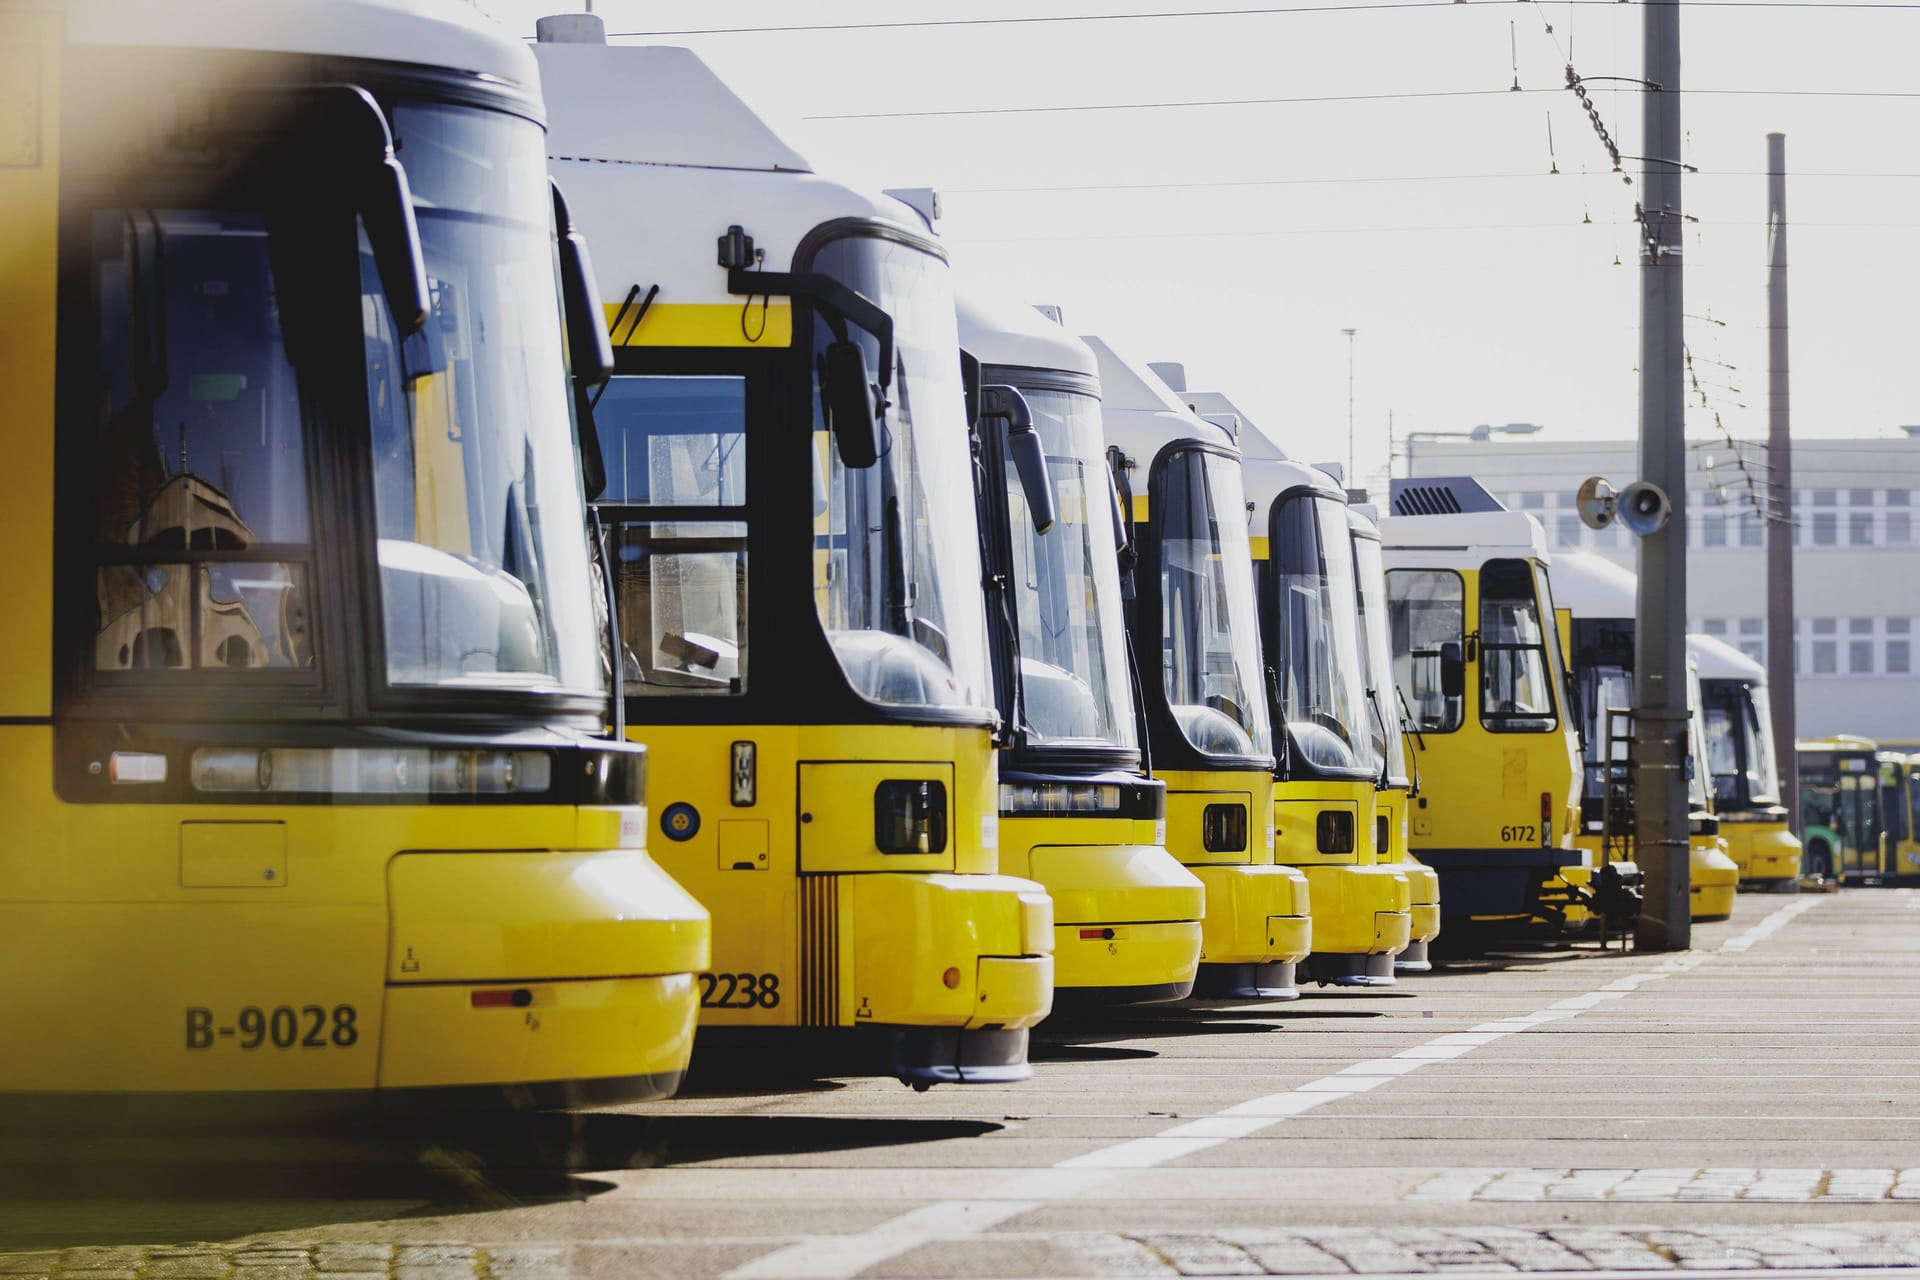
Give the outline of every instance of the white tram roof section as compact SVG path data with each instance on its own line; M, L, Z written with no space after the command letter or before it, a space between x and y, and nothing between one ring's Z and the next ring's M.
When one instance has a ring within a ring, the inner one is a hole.
M1243 484L1248 502L1252 508L1249 517L1255 536L1264 536L1273 503L1284 493L1303 488L1345 504L1346 493L1329 474L1306 464L1288 459L1242 458Z
M1100 337L1088 335L1082 338L1096 358L1102 390L1103 427L1107 444L1117 446L1140 467L1142 476L1163 447L1176 441L1193 440L1235 449L1230 431L1193 413L1147 365L1124 358Z
M742 304L749 300L727 292L727 272L717 264L716 245L731 225L740 225L764 256L757 266L768 272L792 271L796 249L810 232L830 221L853 219L890 226L923 242L931 238L923 219L909 206L888 196L855 189L812 172L808 163L690 50L676 47L540 42L533 46L547 89L549 163L576 220L590 237L596 273L607 297L623 297L632 285L659 285L659 304Z
M1097 379L1100 371L1093 350L1085 343L1033 307L1010 301L972 285L962 284L956 301L961 347L985 366L1067 372Z
M1560 559L1549 552L1545 531L1539 521L1525 511L1493 511L1411 516L1384 515L1378 520L1386 568L1441 568L1478 570L1486 560L1496 558L1527 558L1556 567ZM1556 603L1560 603L1557 577L1553 581Z
M1354 535L1369 538L1378 541L1381 537L1376 518L1376 510L1369 504L1361 504L1349 503L1349 526Z
M1737 680L1753 686L1764 686L1767 682L1765 668L1758 662L1718 637L1697 633L1688 633L1687 640L1689 654L1697 664L1700 677L1704 680Z
M1238 443L1244 457L1257 458L1286 459L1288 455L1269 434L1260 429L1238 405L1223 393L1216 391L1192 391L1182 393L1182 397L1195 412L1212 420L1229 416L1238 421Z
M1568 609L1574 617L1586 619L1634 619L1636 614L1637 574L1593 553L1566 551L1555 558L1548 573L1556 606Z
M526 44L461 0L167 0L59 0L51 6L65 13L70 44L211 49L317 54L441 67L495 77L537 94L540 74Z

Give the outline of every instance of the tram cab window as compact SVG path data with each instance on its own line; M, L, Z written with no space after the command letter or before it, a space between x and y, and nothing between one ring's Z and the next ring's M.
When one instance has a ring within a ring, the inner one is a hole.
M1395 681L1410 710L1413 726L1421 732L1451 732L1459 729L1464 721L1464 693L1446 694L1442 674L1443 661L1464 651L1465 632L1464 585L1459 574L1445 570L1396 569L1386 573Z
M594 412L606 463L607 487L598 501L608 524L619 616L625 689L630 696L743 693L747 677L747 523L718 517L746 512L746 381L738 376L619 376L609 383Z
M315 662L307 609L313 569L306 445L296 377L284 351L264 215L253 212L101 209L92 214L93 282L98 314L99 433L89 462L95 475L93 532L98 629L94 639L94 670L150 680L246 670L311 671Z
M1214 756L1267 755L1272 748L1269 712L1259 675L1258 618L1243 489L1237 460L1198 449L1171 454L1154 474L1152 499L1160 526L1163 687L1167 703L1184 736L1197 751Z
M483 689L601 688L591 582L580 518L578 474L566 412L565 361L553 290L551 203L535 174L544 173L541 133L487 111L403 104L392 121L415 198L430 305L424 326L398 343L366 228L360 229L361 307L367 365L380 595L387 681L395 686Z
M1479 659L1481 672L1481 720L1493 732L1539 732L1554 729L1556 717L1550 674L1551 664L1531 565L1523 559L1488 560L1480 573Z

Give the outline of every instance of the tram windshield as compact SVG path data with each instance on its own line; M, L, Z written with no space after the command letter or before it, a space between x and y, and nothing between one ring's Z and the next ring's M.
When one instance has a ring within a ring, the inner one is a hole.
M1751 686L1741 680L1703 680L1707 723L1707 753L1716 806L1725 810L1776 805L1780 803L1766 686Z
M1367 688L1374 708L1372 720L1376 759L1384 757L1384 776L1390 784L1406 785L1410 778L1406 755L1401 710L1395 686L1381 543L1372 537L1354 537L1353 543Z
M1688 802L1691 810L1700 811L1709 809L1708 764L1705 747L1707 735L1704 701L1697 672L1689 665L1687 691L1688 695L1689 727L1687 742L1686 773L1688 784Z
M1488 730L1510 732L1544 732L1556 726L1551 679L1552 663L1531 565L1523 559L1488 560L1480 574L1481 719Z
M1019 475L1009 458L1005 477L1012 562L1011 592L1018 630L1024 727L1029 744L1092 742L1131 748L1137 744L1126 662L1112 511L1099 405L1093 396L1056 390L1022 389L1046 456L1057 520L1044 536L1036 531Z
M993 708L968 432L958 358L959 342L948 266L934 255L900 240L855 234L829 241L811 264L879 305L892 316L894 353L878 463L865 469L846 469L827 429L817 383L814 396L815 540L814 594L817 611L840 665L856 692L887 706ZM866 348L868 368L878 372L879 343L853 325L847 334ZM813 324L816 358L835 337L829 324Z
M234 143L227 171L193 175L208 196L196 200L176 169L160 170L172 204L91 209L91 288L97 313L92 508L97 619L92 669L118 687L251 687L262 681L320 686L317 603L334 595L320 573L366 546L375 578L389 685L595 693L601 685L579 481L572 446L542 135L537 125L504 112L400 102L389 114L414 195L432 304L423 330L399 340L366 230L343 205L327 203L330 155L307 155L306 183L289 180L278 160L258 182L258 152ZM358 423L341 396L363 366L370 434L364 448L333 439ZM346 516L371 489L377 533L364 541ZM344 460L361 458L370 475L339 474Z
M1309 493L1282 500L1273 512L1270 546L1274 576L1273 622L1280 693L1279 715L1294 753L1313 769L1369 777L1379 773L1378 722L1367 704L1352 539L1345 504Z
M1261 683L1256 609L1242 479L1237 459L1199 449L1184 449L1169 455L1153 479L1152 508L1158 514L1161 568L1163 688L1171 710L1189 744L1204 754L1224 757L1272 754L1270 721Z
M1623 740L1608 743L1609 728L1624 738L1631 724L1623 717L1608 718L1609 709L1628 711L1633 707L1632 682L1634 623L1629 619L1575 618L1573 622L1573 682L1583 753L1585 798L1596 814L1605 783L1604 763L1611 759L1617 776L1623 776L1628 760L1628 744Z
M585 543L583 507L567 399L542 133L531 123L499 113L444 106L401 105L392 121L414 194L432 303L424 330L397 343L370 245L362 231L361 274L380 575L388 679L393 685L599 688L601 673Z

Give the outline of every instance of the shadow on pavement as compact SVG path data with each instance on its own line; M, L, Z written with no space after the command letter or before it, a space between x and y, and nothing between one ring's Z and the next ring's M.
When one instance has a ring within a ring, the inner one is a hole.
M91 1143L66 1151L49 1141L36 1153L16 1141L0 1162L0 1251L114 1244L171 1244L363 1221L457 1214L588 1199L615 1186L597 1173L752 1157L840 1151L982 1136L1005 1126L987 1121L755 1116L555 1114L494 1118L483 1124L311 1134L133 1138Z

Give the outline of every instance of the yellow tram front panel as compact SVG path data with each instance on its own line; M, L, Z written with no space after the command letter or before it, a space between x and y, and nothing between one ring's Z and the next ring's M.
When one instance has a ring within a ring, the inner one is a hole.
M1411 854L1407 846L1409 792L1396 786L1375 792L1376 818L1372 828L1376 859L1380 865L1390 867L1407 878L1409 890L1409 948L1396 961L1397 967L1406 970L1421 966L1430 967L1426 959L1426 947L1440 934L1441 922L1438 875Z
M707 914L640 849L615 848L619 817L548 805L77 804L51 799L14 808L0 925L12 942L0 956L0 976L16 994L7 1020L41 1029L34 1052L9 1055L0 1072L0 1092L326 1092L679 1076L690 1052L696 1005L692 973L706 966ZM53 776L47 728L0 729L9 777ZM626 814L630 839L645 821L637 807Z
M1697 921L1725 920L1732 913L1740 879L1739 867L1727 853L1727 842L1716 834L1695 833L1689 836L1690 918Z
M1316 957L1389 957L1405 948L1412 939L1412 891L1407 877L1396 867L1376 863L1370 835L1375 825L1375 787L1369 782L1325 779L1280 782L1275 787L1274 813L1276 860L1300 869L1308 879L1314 909L1313 952Z
M1158 770L1156 775L1167 784L1166 848L1205 885L1205 915L1202 934L1202 964L1263 965L1297 964L1311 952L1314 938L1309 880L1299 869L1276 863L1272 828L1265 815L1271 814L1272 775L1264 770Z
M1052 1007L1054 912L1040 885L998 874L997 768L986 728L883 725L846 726L630 725L628 736L649 746L651 843L662 865L713 911L712 969L699 975L702 1025L718 1027L850 1027L867 1023L968 1027L985 1020L1014 1031L1038 1023ZM946 794L946 829L928 840L927 852L882 853L876 840L876 787L901 780L935 784Z

